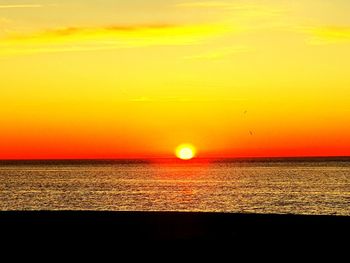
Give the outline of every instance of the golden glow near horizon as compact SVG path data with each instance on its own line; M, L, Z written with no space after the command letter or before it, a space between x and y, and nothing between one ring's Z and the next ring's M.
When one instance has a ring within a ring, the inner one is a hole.
M190 144L182 144L176 148L176 156L180 159L185 160L189 160L193 159L196 155L196 150L194 146Z
M350 74L350 2L346 0L302 0L292 1L270 0L224 0L220 1L152 0L62 0L55 2L44 0L0 0L0 158L122 158L171 157L178 142L188 141L200 148L203 157L350 155Z

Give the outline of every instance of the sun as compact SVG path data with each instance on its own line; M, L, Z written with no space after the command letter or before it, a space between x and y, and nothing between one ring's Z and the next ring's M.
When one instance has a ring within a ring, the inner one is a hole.
M182 144L177 147L175 153L178 158L182 160L189 160L193 159L196 155L196 150L194 146L190 144Z

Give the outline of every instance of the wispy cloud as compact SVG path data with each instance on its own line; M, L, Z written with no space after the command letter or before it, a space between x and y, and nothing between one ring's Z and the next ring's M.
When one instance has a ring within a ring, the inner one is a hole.
M29 34L7 36L6 38L0 39L0 55L5 55L29 53L65 52L98 50L106 50L135 47L165 45L190 45L199 43L209 37L226 32L222 25L182 25L160 24L142 24L140 25L117 25L98 27L72 27L57 29L52 29L40 32L36 32Z
M187 2L176 4L176 7L180 8L197 9L226 10L231 11L235 11L240 13L240 15L252 17L261 17L261 16L265 17L278 16L286 12L287 10L275 7L259 4L251 4L239 2L209 1L200 1L198 2Z
M340 26L330 26L328 27L324 27L314 28L312 31L315 35L321 37L329 39L331 39L344 40L342 39L350 40L350 27Z
M6 18L0 17L0 26L3 25L4 25L8 24L12 22L10 19Z
M129 102L142 103L208 103L229 102L236 102L245 101L245 99L238 98L210 97L212 98L204 97L199 97L193 98L195 97L177 97L173 96L175 97L136 97L129 100Z
M203 1L199 2L188 2L180 3L176 4L177 7L192 8L218 8L231 9L235 9L239 6L237 4L220 1Z
M218 49L212 50L208 52L197 55L189 56L185 57L185 59L196 60L214 60L223 59L240 53L244 53L253 51L255 50L251 47L245 46L229 46L231 47L226 47Z
M350 41L350 26L316 26L312 27L301 27L297 29L300 32L305 33L311 36L312 37L307 40L308 44L315 45L319 45L332 44L342 42Z
M7 9L24 8L40 8L44 6L40 4L21 4L5 5L1 5L0 3L0 9Z

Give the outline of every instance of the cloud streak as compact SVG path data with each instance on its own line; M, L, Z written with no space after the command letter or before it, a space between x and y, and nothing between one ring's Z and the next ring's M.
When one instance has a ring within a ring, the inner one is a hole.
M129 102L142 103L208 103L229 102L237 102L246 101L245 99L237 98L233 98L213 97L210 98L206 97L201 97L203 98L198 97L194 98L186 97L157 97L137 97L129 99Z
M350 41L350 26L318 26L314 27L302 27L297 30L300 32L305 33L311 36L311 39L308 40L308 43L312 45L318 45L331 44Z
M235 9L239 6L237 4L229 3L221 1L204 1L200 2L187 2L176 4L177 7L190 8L216 8L231 9Z
M37 4L18 4L16 5L0 5L0 9L9 9L26 8L39 8L43 7L43 5Z
M230 2L218 1L203 1L199 2L185 2L174 5L179 8L196 9L207 9L216 10L214 9L221 10L234 11L239 12L241 16L250 17L269 17L278 16L285 13L286 10L260 4L248 4L240 2L236 2L234 3Z
M254 49L250 47L246 46L229 46L231 47L227 47L214 50L202 54L191 56L185 57L185 59L194 60L217 60L222 59L233 56L237 54L249 52L253 51Z
M225 29L219 25L182 25L160 24L141 24L139 25L114 25L99 27L70 27L58 29L51 29L44 31L28 34L7 36L6 38L0 39L0 55L8 55L28 53L68 52L96 50L107 50L136 47L148 46L191 45L200 43L208 38L225 32Z
M350 27L340 26L332 26L330 27L324 27L314 28L312 31L315 35L324 38L330 39L345 40L343 39L349 40L350 38Z

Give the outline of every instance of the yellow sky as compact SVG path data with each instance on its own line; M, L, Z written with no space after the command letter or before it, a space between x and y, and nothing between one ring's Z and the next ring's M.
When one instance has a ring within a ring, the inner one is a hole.
M136 0L122 1L103 0L65 1L0 1L0 118L1 158L115 157L168 156L179 143L193 143L204 156L306 155L339 155L350 154L350 17L350 3L346 0L279 1L275 0L219 1Z

